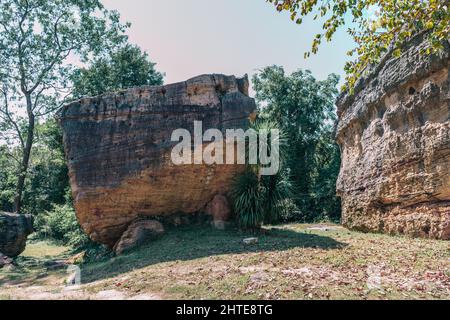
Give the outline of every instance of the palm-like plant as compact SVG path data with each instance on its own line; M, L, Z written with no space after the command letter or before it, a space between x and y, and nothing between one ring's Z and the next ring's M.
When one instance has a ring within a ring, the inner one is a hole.
M234 203L234 207L239 225L243 228L252 230L260 228L264 220L263 202L263 194L258 175L249 167L248 167L244 173L236 178L231 194Z
M283 167L283 155L285 152L286 141L285 137L276 124L267 120L261 119L251 124L251 128L257 132L259 138L262 132L267 132L270 140L271 129L277 129L281 132L278 137L278 141L273 141L279 145L279 149L280 169L277 174L268 176L261 176L259 173L262 166L261 163L253 164L248 164L244 173L236 178L231 194L233 201L235 211L239 225L244 229L255 230L259 229L263 223L273 223L278 221L282 210L282 202L292 194L292 185L289 179L289 172ZM276 152L269 143L268 148L269 153ZM246 152L247 156L250 153Z

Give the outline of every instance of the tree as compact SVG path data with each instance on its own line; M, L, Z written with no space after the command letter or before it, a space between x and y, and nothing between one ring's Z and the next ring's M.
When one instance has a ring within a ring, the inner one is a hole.
M45 211L51 210L55 204L62 205L66 204L66 195L70 192L68 170L65 159L63 144L62 131L54 118L50 118L43 123L36 126L35 135L35 141L30 162L27 181L24 188L22 205L23 211L29 214L37 215Z
M290 75L286 75L283 68L278 66L272 66L265 68L253 77L253 83L259 108L260 117L275 122L285 134L286 138L285 147L288 151L285 160L297 196L293 199L301 213L299 218L306 220L322 217L333 218L340 215L338 200L335 196L335 184L339 170L339 151L333 139L333 126L336 120L334 101L338 93L337 86L339 77L331 73L326 80L320 81L316 80L309 71L298 70Z
M110 57L102 57L98 59L88 68L81 68L76 71L72 79L74 86L73 95L77 98L84 96L92 96L111 91L144 85L163 85L163 74L155 70L155 63L151 62L146 52L143 53L139 47L133 46L129 44L112 53Z
M298 24L302 23L304 17L312 15L314 20L323 19L323 32L316 35L313 41L311 51L312 53L316 53L323 39L330 41L338 29L346 24L351 16L353 26L348 29L348 33L352 36L357 45L355 49L351 50L348 54L349 56L356 55L356 59L347 63L346 67L347 77L347 84L344 88L352 89L357 81L370 66L378 62L387 51L392 50L394 56L399 56L404 42L418 33L425 32L428 43L428 47L424 50L423 54L431 54L443 48L443 42L448 39L450 28L450 13L448 1L436 0L334 0L327 1L306 0L265 0L274 4L277 10L290 12L292 20ZM306 52L304 56L309 56L311 52ZM370 14L375 10L375 15Z
M32 148L35 137L35 128L38 121L55 111L61 104L68 93L66 89L72 68L66 63L69 57L78 56L84 63L110 50L126 40L124 32L128 25L122 25L119 21L119 13L105 9L99 0L80 1L76 0L1 0L0 5L0 81L2 85L0 89L0 122L2 139L11 146L19 146L19 152L9 154L10 158L17 162L17 180L14 204L14 211L21 212L23 192L28 171Z
M0 145L0 211L13 211L14 192L17 180L14 168L11 165L11 159L8 155L10 154L6 145Z
M27 178L24 188L22 203L22 212L35 215L41 212L52 209L54 204L62 204L66 203L66 194L69 189L68 172L64 157L64 152L62 144L62 133L54 118L50 118L42 124L37 123L35 129L35 135L30 160ZM20 153L21 146L8 146L4 145L0 147L0 210L13 211L15 191L17 183L17 164L9 156Z

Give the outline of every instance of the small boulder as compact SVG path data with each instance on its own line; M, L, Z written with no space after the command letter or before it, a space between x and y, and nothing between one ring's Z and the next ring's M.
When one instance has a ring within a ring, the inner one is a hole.
M68 265L65 261L59 260L51 260L44 262L44 265L48 271L51 270L58 270L66 268Z
M82 264L86 256L86 251L83 251L79 253L72 256L64 261L66 264L71 265L75 265Z
M250 237L252 238L247 238L243 239L243 243L247 245L256 244L259 242L258 238L254 237Z
M25 215L12 213L0 212L0 252L7 256L12 257L17 256L23 252L26 246L27 236L33 232L33 220L31 215Z
M229 203L226 197L219 194L214 197L212 201L208 203L205 210L206 214L207 214L213 217L213 223L216 228L221 229L225 229L225 224L231 217L231 212Z
M0 269L4 267L5 266L13 265L11 264L13 263L12 259L5 255L0 252Z
M140 245L149 240L154 239L164 234L164 227L159 221L142 219L133 222L122 235L120 239L114 247L114 250L117 255L119 255L126 251L136 247Z

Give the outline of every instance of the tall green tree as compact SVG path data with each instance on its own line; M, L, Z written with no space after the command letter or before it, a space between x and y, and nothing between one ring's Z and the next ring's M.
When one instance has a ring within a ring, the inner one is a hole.
M51 210L54 204L64 204L66 201L66 196L69 187L68 178L68 171L64 157L64 151L62 145L62 133L54 118L50 118L42 124L36 123L33 150L31 154L27 180L24 187L22 205L22 211L31 214L37 214L47 210ZM8 146L4 145L0 147L0 210L8 211L12 211L14 206L14 199L17 181L17 163L11 160L11 156L18 155L21 151L19 146Z
M290 18L298 24L302 23L304 17L311 16L322 23L323 32L317 34L313 40L311 51L304 54L307 56L318 51L319 46L323 40L330 41L339 28L348 26L348 32L353 38L357 46L347 54L351 56L357 56L355 60L348 62L346 66L348 88L353 88L357 79L373 64L377 63L387 50L392 50L395 55L400 55L403 43L410 38L418 33L425 32L425 37L428 41L428 46L423 53L430 54L440 50L449 37L450 31L450 15L449 2L441 0L334 0L327 1L306 0L265 0L275 5L278 11L286 11L290 13Z
M28 172L33 144L35 140L36 124L59 107L67 94L67 87L71 69L67 62L69 58L77 56L84 62L107 52L126 40L124 33L127 26L120 23L118 12L106 10L99 0L80 1L76 0L1 0L0 6L0 122L2 139L18 153L11 152L11 158L17 161L17 179L14 204L14 211L21 212L23 193Z
M13 205L15 188L17 181L16 176L15 167L11 165L12 161L11 159L10 152L6 145L0 145L0 211L13 211Z
M163 85L163 74L159 72L155 69L155 63L151 62L147 53L142 51L139 47L127 44L127 45L114 52L110 56L97 58L92 65L87 68L79 68L74 74L72 79L74 87L73 92L73 96L77 98L84 96L92 96L101 94L110 91L145 85Z
M36 127L35 141L31 158L30 163L28 178L25 184L22 207L24 212L35 215L52 209L55 204L62 205L66 203L66 196L70 190L69 186L68 169L65 160L64 150L62 140L62 132L54 118L50 118L42 124L38 124Z
M337 86L339 80L338 76L332 74L322 81L316 80L310 72L299 70L289 75L278 65L265 68L253 77L253 83L261 117L277 123L284 133L287 152L285 164L289 170L291 179L295 188L295 195L294 200L300 212L297 217L306 220L311 220L319 217L330 218L340 217L340 209L338 200L335 196L335 184L339 168L339 150L333 140L333 126L336 120L335 106L334 102L338 93Z

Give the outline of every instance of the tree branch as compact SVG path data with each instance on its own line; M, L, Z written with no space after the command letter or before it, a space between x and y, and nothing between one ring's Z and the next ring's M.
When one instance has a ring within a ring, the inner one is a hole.
M5 89L0 89L0 91L5 99L4 110L0 108L0 113L1 113L5 116L7 121L12 124L17 133L17 138L18 136L22 149L26 148L25 147L25 144L19 127L17 123L13 118L9 110L9 106L7 93Z

